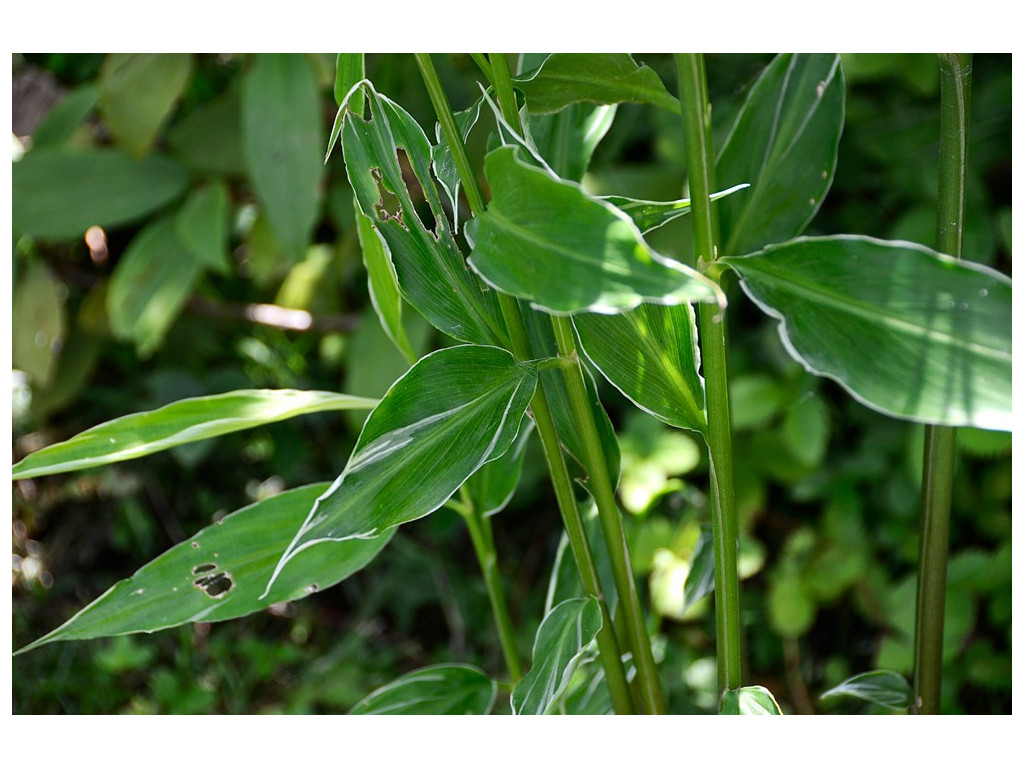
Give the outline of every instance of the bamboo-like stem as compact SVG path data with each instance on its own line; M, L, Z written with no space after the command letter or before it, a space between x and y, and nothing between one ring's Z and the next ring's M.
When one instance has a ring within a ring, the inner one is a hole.
M925 429L921 513L922 522L918 572L917 606L915 628L914 701L911 711L920 714L936 714L940 712L946 583L956 432L955 428L929 425ZM971 54L941 54L939 58L940 74L940 145L936 246L939 251L960 258L962 254L962 234L965 202L967 141L972 59Z
M539 386L530 405L547 461L559 508L585 593L597 597L602 613L602 627L596 638L614 709L617 714L632 714L634 709L617 641L581 516L572 491L572 485L543 387ZM472 212L476 216L484 210L483 197L452 114L451 108L428 54L416 54L416 59L444 134L447 139ZM517 303L511 296L498 292L499 304L508 330L513 353L520 359L532 359L529 338ZM502 63L507 74L507 62L502 58Z
M742 666L740 594L737 564L738 542L738 520L734 492L724 316L723 310L716 305L701 304L698 309L708 425L706 438L710 457L711 503L714 556L718 678L720 693L740 687ZM688 165L695 252L698 267L708 276L716 276L717 234L710 196L713 186L712 174L711 121L703 57L698 54L677 54L676 58Z

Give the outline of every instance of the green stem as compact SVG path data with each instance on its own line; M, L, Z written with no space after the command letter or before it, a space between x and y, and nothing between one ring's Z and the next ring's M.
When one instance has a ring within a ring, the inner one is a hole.
M925 429L924 463L921 510L922 527L919 557L917 603L915 628L914 701L912 712L920 714L936 714L940 712L946 581L956 433L955 428L928 425ZM962 228L964 217L968 119L971 84L971 54L942 54L940 58L940 158L936 241L938 251L960 258L962 253Z
M572 492L572 482L561 451L561 446L543 387L538 387L531 403L531 408L548 464L559 508L585 593L597 598L602 612L603 624L596 638L614 709L617 714L631 714L634 710L618 645L578 507ZM473 215L479 215L484 209L483 197L455 122L447 98L428 54L416 54L416 59L443 131L448 142ZM513 353L520 359L533 359L528 335L517 303L513 297L498 292L499 304L508 330Z
M522 678L522 663L515 641L515 633L509 614L497 561L496 549L490 519L482 514L471 498L463 491L463 503L467 511L462 516L468 528L484 580L504 655L512 681L516 682Z
M724 314L722 308L702 303L698 310L708 423L707 440L711 469L711 505L714 555L718 677L720 692L741 687L741 625L739 580L737 566L738 540L738 518L734 493ZM677 54L676 58L688 164L695 253L698 266L706 275L717 276L717 236L711 200L712 178L711 122L703 57L698 54Z

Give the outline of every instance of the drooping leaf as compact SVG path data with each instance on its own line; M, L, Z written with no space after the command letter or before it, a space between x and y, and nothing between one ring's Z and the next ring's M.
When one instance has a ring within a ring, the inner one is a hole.
M177 446L306 414L332 410L371 408L376 404L374 400L329 392L286 390L238 390L221 394L182 400L151 411L124 416L94 427L66 441L49 446L27 456L13 467L13 480L55 473L80 470L140 457Z
M133 342L140 356L147 357L159 348L202 274L203 266L194 255L177 237L173 217L167 216L151 223L135 236L116 266L107 295L107 307L111 330L117 338Z
M691 209L691 201L687 199L663 202L636 199L620 196L602 196L600 199L610 203L629 215L639 230L645 234L689 213ZM750 184L739 184L709 196L712 201L718 200L748 187Z
M341 134L346 168L360 211L370 219L388 247L403 296L438 329L460 340L482 344L502 343L506 335L494 293L482 290L478 280L466 267L464 259L452 236L430 173L430 144L419 125L398 105L379 94L367 82L364 87L372 115L368 121L350 113L345 114ZM417 212L397 156L400 148L419 184L433 219L432 229L425 225Z
M750 183L749 192L726 199L717 206L725 254L738 255L798 236L815 215L833 180L845 114L845 86L838 54L780 54L770 63L751 90L716 160L716 183L726 186Z
M227 187L220 181L215 181L208 185L193 191L175 216L175 233L182 244L199 264L220 274L226 274L231 270L228 249L228 220L230 212L230 204Z
M12 228L15 233L51 240L79 239L93 225L110 228L136 221L173 201L185 191L189 181L187 172L180 164L164 156L150 155L138 162L122 150L110 148L86 149L69 146L51 146L30 151L19 161L12 165Z
M193 63L191 54L159 53L111 53L105 58L99 74L99 96L98 105L107 126L117 141L136 157L142 157L150 151L160 130L184 91L192 72Z
M497 683L477 668L468 665L440 664L419 669L404 675L376 690L353 707L349 714L354 715L485 715L490 713L497 695Z
M49 385L59 359L59 352L64 341L66 322L60 284L45 265L33 260L22 269L16 288L13 292L12 315L12 343L11 350L13 366L26 372L36 388L45 389Z
M530 110L537 114L555 112L575 102L586 101L602 104L629 102L649 103L676 113L681 112L678 100L669 93L656 73L646 65L638 65L629 54L556 53L549 56L538 70L515 79L515 86L523 92Z
M722 698L721 713L725 715L783 715L782 711L771 692L762 686L748 686L742 688L724 691Z
M243 82L241 118L243 149L248 171L278 241L292 259L297 259L306 249L317 217L320 198L319 184L323 169L320 159L323 143L317 76L306 55L281 53L256 54Z
M513 713L520 715L547 715L568 688L571 679L585 649L595 638L602 625L602 618L599 604L593 596L568 600L558 604L546 615L537 632L534 646L532 667L512 691L511 700Z
M500 348L468 345L441 349L422 358L394 384L368 418L345 469L326 493L317 501L278 564L278 574L298 553L320 541L364 538L424 516L439 508L483 463L501 456L512 445L537 384L536 364L518 363L511 354Z
M50 642L84 639L141 632L152 632L186 623L224 621L266 609L274 603L298 600L335 584L367 565L390 540L390 531L374 539L333 542L303 551L264 599L260 596L281 554L312 503L328 484L323 483L290 490L236 511L197 533L138 570L133 576L118 583L54 631L18 651L22 653Z
M880 412L913 421L1011 431L1011 280L990 268L946 257L917 244L850 236L802 238L743 257L721 259L741 275L744 291L767 313L780 320L779 331L788 352L810 372L835 379L859 401Z
M500 457L488 462L479 468L466 482L464 486L472 499L476 509L484 516L495 515L508 505L518 485L526 453L526 447L534 424L528 421L524 424L511 448Z
M827 691L821 695L822 701L844 698L853 698L896 711L909 708L913 694L912 687L904 677L896 672L888 670L874 670L853 676Z
M473 247L468 263L489 283L504 292L529 300L548 311L558 313L589 311L609 313L630 309L644 301L672 304L694 301L721 301L718 286L692 269L657 254L648 247L630 218L613 206L588 196L576 183L562 181L523 161L517 148L503 146L487 154L484 170L494 195L487 210L465 226Z
M583 351L599 371L618 389L639 407L671 425L700 432L706 429L703 380L699 373L700 357L693 307L688 304L665 306L644 304L620 315L578 313L573 319Z

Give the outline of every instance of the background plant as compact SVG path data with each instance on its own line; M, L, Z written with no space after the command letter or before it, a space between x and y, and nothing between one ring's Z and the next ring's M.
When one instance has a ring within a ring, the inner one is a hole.
M893 511L913 492L913 469L906 469L902 479L892 480L891 467L905 467L903 455L913 431L905 425L879 420L841 398L833 398L834 390L827 382L809 379L779 354L773 328L764 326L756 316L741 315L735 322L750 330L741 334L733 333L733 402L736 428L736 464L754 469L738 488L739 507L746 512L747 545L741 552L741 564L751 575L745 593L746 606L753 616L769 616L775 630L773 633L749 633L749 666L767 671L749 677L764 682L786 705L797 709L818 705L806 693L806 689L823 690L849 673L880 665L906 669L905 663L899 659L899 641L886 641L879 652L877 643L855 653L852 650L818 657L819 638L814 633L815 626L834 627L835 621L814 621L816 614L827 617L834 615L847 622L869 627L873 621L891 621L889 606L871 605L895 593L890 587L898 580L884 564L897 573L909 574L917 545L912 542L916 519L912 514L901 526L893 521L900 519ZM621 414L624 474L622 492L625 505L638 515L635 518L626 518L636 556L634 566L641 572L651 574L649 585L653 604L663 619L660 630L668 642L664 644L663 677L668 681L670 700L681 708L714 706L700 695L714 688L701 679L701 670L706 669L708 634L706 618L702 619L700 607L680 608L670 585L678 582L679 573L690 565L690 559L698 548L700 509L702 491L700 450L680 432L667 432L656 422L630 412L612 390L602 391L602 397L614 414ZM367 373L367 366L353 365L361 337L367 339L362 353L377 356L388 346L369 337L376 332L380 340L380 328L373 321L360 324L360 328L343 351L338 336L325 338L319 343L319 354L310 354L315 346L311 337L269 326L246 328L243 339L230 339L231 333L225 330L223 338L205 342L210 345L209 357L201 355L195 344L186 347L187 356L175 350L172 336L154 353L153 363L140 363L134 352L125 345L110 345L109 351L101 340L94 343L96 350L91 364L88 358L77 363L78 369L88 371L90 364L115 370L145 370L148 365L154 375L159 372L155 363L164 360L166 365L186 366L190 375L199 378L200 385L188 393L217 391L246 385L234 370L220 373L226 386L217 382L208 360L219 360L218 365L223 365L223 352L227 348L231 358L245 360L251 371L257 373L256 382L315 389L337 389L338 373L331 374L344 361L347 380L340 391L379 395L404 366L399 356L395 356L395 371L378 382L378 390L360 390L350 385L352 379ZM598 146L592 170L593 188L602 191L601 183L608 183L607 191L659 199L673 199L679 195L678 180L682 177L678 131L673 127L658 129L658 123L671 117L655 111L654 127L651 127L651 109L623 104L607 138ZM974 448L969 441L960 471L966 475L960 486L980 492L977 486L988 487L994 511L986 533L977 529L978 523L972 520L966 530L970 532L956 541L975 542L963 554L966 569L979 568L978 562L998 564L1003 557L1008 563L1009 460L988 461L981 464L983 470L974 469L972 453L1009 451L1007 438L968 436L967 440L975 440ZM344 260L339 269L325 269L331 258L329 251L314 249L307 253L307 257L293 267L279 290L280 279L268 278L261 294L254 274L254 280L239 282L207 273L199 287L200 301L193 300L189 306L193 310L210 309L209 296L268 302L272 297L279 303L289 303L281 298L284 287L302 285L304 277L317 274L317 269L332 280L337 273L345 274ZM263 438L263 447L254 449L244 438L219 438L218 445L243 445L249 451L257 451L246 455L266 466L269 453L272 467L284 461L279 475L276 471L270 474L288 478L289 488L306 481L320 480L337 474L337 465L314 471L320 458L288 450L287 435L294 435L296 426L291 423L272 428L274 439ZM1002 626L1007 633L1009 624L1008 569L985 567L986 573L1005 573L1005 578L988 581L987 586L980 587L967 575L972 586L964 603L979 605L970 596L980 597L984 615L972 617L970 607L965 610L968 626L959 637L953 635L954 658L963 645L960 638L973 638L980 627ZM479 586L475 586L475 566L471 557L463 574L466 589L453 589L447 599L443 601L452 643L459 637L460 613L464 626L487 626L486 612L479 610L487 604ZM544 562L536 567L539 573L521 577L527 581L517 597L513 589L513 606L518 606L525 623L521 629L520 645L528 649L528 638L534 637L527 616L540 617L540 606L536 604L537 584L546 582L547 562L552 554L554 525L547 537L536 532L524 546L526 552L537 552L537 560ZM835 183L826 204L812 225L820 232L867 232L875 235L890 235L882 227L862 226L867 217L842 222L836 227L829 218L830 212L836 217L849 203L856 214L858 198L855 192L838 193L843 206L834 202L844 174L845 148L856 135L855 126L848 121ZM328 195L327 210L315 239L319 242L342 241L351 249L348 263L354 272L358 266L353 227L342 224L351 209L346 199L342 180L326 185L339 199L331 209L330 195ZM439 513L417 525L422 525L423 539L403 528L400 537L410 537L415 546L426 547L435 557L426 557L421 562L433 564L434 571L439 567L436 547L442 543L463 541L465 536L457 522ZM875 168L874 176L891 177L889 184L865 195L871 201L872 220L876 219L880 200L896 207L901 196L915 200L915 195L906 192L899 194L887 187L896 187L895 179L909 176L906 154L897 163L893 157L871 166L868 151L863 166ZM400 84L404 79L416 82L411 62L399 59L370 60L370 73L379 91L394 95L402 91ZM468 83L476 76L468 60L437 58L445 75L446 88L455 102L468 103L477 98ZM49 269L63 269L73 275L68 265L75 262L75 250L81 262L83 247L22 244L23 249L35 248L38 255L33 263L46 263ZM966 686L968 692L994 686L996 691L1001 683L1008 684L1009 674L999 672L999 665L989 665L988 672L980 671L976 662L970 676L966 672L958 680L955 673L952 676L954 691ZM673 231L672 224L650 235L651 241L658 249L681 258L687 257L685 220ZM749 68L728 81L730 67L743 66L740 60L729 58L722 61L721 67L713 58L709 74L727 81L722 87L728 94L756 72L761 60L744 65ZM87 403L72 412L94 417L81 419L81 428L137 408L123 409L121 391L109 390L107 411L91 412ZM129 679L132 670L147 668L152 662L147 652L137 652L132 660L130 650L146 645L132 639L109 641L114 648L129 649L129 660L120 667ZM965 648L975 647L975 658L981 653L987 661L1002 654L1008 671L1008 635L997 636L982 647L971 641ZM54 279L38 269L28 269L18 277L27 281L31 274L30 286L44 286L41 292L37 287L35 296L59 295ZM647 161L657 159L655 170L663 174L662 182L648 163L648 179L633 187L623 169L632 170L630 166L646 164L621 162L623 158ZM38 384L45 380L45 367L33 381L33 407L36 409L37 424L45 423L46 387ZM365 610L367 619L376 616L378 621L398 607L386 600L387 608L383 612L374 610L373 600L352 597L352 607L345 610ZM431 125L432 114L415 90L398 100L411 111L419 104L421 125ZM33 658L45 658L44 653L84 654L77 644L54 646L54 650L40 649L35 654L20 658L17 664L31 663ZM534 495L530 500L530 456L524 468L525 479L516 498L516 504L534 504L538 489L535 484ZM973 154L975 167L998 184L1000 160L980 161L976 150ZM153 327L137 323L128 324L132 329L149 329L148 334L133 341L141 354L151 352ZM179 338L200 338L201 334L187 329L195 321L185 314L169 331L180 334ZM224 477L239 471L239 448L217 450L226 459L234 456L234 460L226 460ZM239 706L250 706L252 681L235 680ZM247 254L259 254L259 230L255 224L246 238L231 242L245 243ZM361 279L353 280L344 284L344 290L356 294L352 307L365 306ZM166 542L156 546L147 556L132 558L132 563L113 578L125 575L166 547ZM243 70L249 88L255 88L261 74L260 65L250 62ZM327 289L306 293L317 300L335 303L335 311L342 311L340 300ZM730 102L724 98L716 98L716 127L725 127L729 124L727 115L719 119L719 111L727 112ZM927 197L930 184L927 166L917 180L917 198ZM208 186L196 192L201 201L213 199L214 204L196 205L200 210L217 208L218 193L206 191ZM156 706L185 707L171 698L159 698L143 693L138 702L156 701ZM667 83L674 77L670 60L652 58ZM342 664L349 673L370 661L358 652L358 633L349 633L347 639L357 646L354 650L361 659L356 666ZM146 461L164 461L165 470L173 470L178 478L181 471L170 462L182 461L183 450L176 460L166 456ZM308 699L295 706L347 706L336 701ZM65 307L87 306L84 293L69 294ZM423 665L424 656L406 658L397 664L399 670ZM1008 261L995 262L995 258L1008 253L1008 243L992 250L993 262L1008 272ZM958 594L957 576L960 567L955 552L951 575L951 594ZM231 81L224 76L223 65L212 61L202 62L210 73L218 73L223 82ZM154 405L176 399L183 392L163 389L164 395L151 401ZM319 430L320 435L329 431L320 417L308 417L309 428ZM58 331L50 335L66 338L68 334L60 328L59 320L54 326L53 315L59 318L60 312L50 312L46 320ZM243 199L249 184L233 180L229 188ZM217 455L208 456L192 471L203 476ZM856 58L852 70L847 60L846 76L851 80L851 93L856 93ZM999 203L987 205L976 216L999 216ZM321 93L323 95L330 80L330 60L322 69ZM976 88L1000 82L998 74L987 80L976 72ZM97 594L112 578L99 579L102 583L89 595L74 601L78 606ZM222 504L215 502L221 509L230 510L244 505L237 496ZM433 606L434 617L441 613L435 595L422 597L425 605ZM200 521L181 529L192 532L208 519L209 512L201 513L196 509ZM29 528L24 526L25 562L31 565L33 552L28 551ZM182 659L197 658L187 642L176 654ZM239 632L244 630L226 630L233 625L212 625L209 636L227 632ZM476 615L463 605L475 591L478 597ZM61 365L71 358L70 350L77 347L69 341L59 359ZM120 512L138 528L140 516L129 509ZM405 318L410 323L410 347L417 333L414 314ZM181 121L193 113L185 98L179 110ZM877 143L888 148L899 145L900 134ZM231 492L224 484L208 491L214 498ZM454 655L467 660L477 659L470 650L455 650ZM88 375L80 374L81 392L91 392ZM933 104L935 95L925 85L922 103ZM62 381L64 387L74 385L74 377L57 375L55 381ZM502 525L502 519L516 513L516 505L495 519L495 525ZM281 71L309 72L301 66L285 65L282 62ZM174 514L166 514L160 525L174 528ZM175 287L174 278L157 278L157 285ZM371 573L360 574L353 582L342 583L361 586ZM485 668L494 666L494 657L487 661L487 648L476 651L483 654ZM1003 466L1004 484L1000 492L996 467ZM94 298L89 305L94 313L99 305L101 318L103 301ZM395 676L390 668L376 679L381 683ZM287 260L272 256L267 260L281 270L281 262L287 264ZM117 478L121 472L133 471L138 463L117 467ZM373 685L352 685L359 697ZM197 113L205 100L190 94ZM207 669L208 678L219 679L216 665ZM906 143L912 147L926 146L917 136ZM289 610L305 611L308 600L293 605ZM103 641L91 641L82 647L104 648ZM194 697L196 688L189 683L180 687ZM258 173L250 172L253 188L259 188ZM970 667L967 654L954 669ZM459 66L467 66L465 81L458 79ZM865 140L870 152L879 152L876 142ZM66 481L56 477L50 487L59 489ZM975 110L987 101L976 92ZM85 317L81 309L76 316L75 330ZM787 673L784 684L778 679L778 670L785 669ZM516 542L516 532L504 531L510 542ZM151 540L156 538L160 529L150 525ZM336 450L339 456L348 455L348 445ZM993 105L1001 103L998 94L988 97ZM403 546L396 543L386 549L384 555ZM45 299L34 301L30 306L47 306ZM187 640L193 634L184 630L177 636ZM404 594L399 602L415 600L415 596ZM266 616L243 621L274 621ZM418 344L419 352L430 347L430 342ZM290 439L293 446L305 446L302 440ZM980 58L979 67L996 65ZM260 208L272 209L269 201L261 201ZM192 90L203 81L194 75ZM128 483L119 481L118 490L127 490ZM63 437L80 430L62 429ZM54 355L42 355L44 362L56 359ZM127 547L134 552L140 548L138 542ZM848 610L850 604L862 606L859 611ZM891 219L902 226L908 226L896 216ZM211 705L227 708L229 705L222 701ZM836 435L842 435L841 446L836 446ZM223 304L214 305L216 311L224 312ZM380 656L384 664L389 660L389 653ZM891 84L881 89L887 97ZM204 331L211 326L208 321L202 321ZM929 236L911 238L929 242ZM21 573L39 573L29 567ZM345 690L345 685L335 684L337 691ZM863 635L854 631L853 636L872 635L870 630ZM235 488L246 487L243 478ZM441 652L441 658L450 658L452 654ZM338 171L328 164L328 174ZM1005 530L1000 530L998 520L1003 520ZM880 130L876 123L870 123L872 130ZM995 478L979 483L979 477ZM182 533L171 536L172 539L182 539ZM150 692L156 676L150 676ZM58 622L50 620L44 630ZM920 127L920 134L933 136ZM311 382L324 381L324 384L311 386ZM95 396L102 402L102 389ZM354 441L354 434L348 436L348 444ZM41 632L25 633L35 638ZM175 295L180 297L182 280ZM202 505L183 504L190 509ZM24 486L15 495L20 505L18 493L24 492ZM553 524L558 516L548 515ZM731 306L740 307L743 302L737 301ZM426 329L417 331L422 339ZM246 114L241 108L240 123ZM332 433L329 442L339 439ZM51 299L49 307L60 303ZM901 503L898 489L905 495ZM601 179L614 178L614 184ZM387 565L372 569L384 571ZM880 461L880 455L889 459L887 462ZM896 493L895 499L883 495ZM663 192L655 193L661 183ZM984 248L979 248L978 254L986 253ZM1002 550L997 542L1006 542ZM303 228L297 225L293 228L300 232ZM465 617L475 616L475 623ZM805 654L813 653L811 662ZM831 668L826 669L826 661L831 662ZM419 631L411 634L423 638ZM991 226L980 228L991 232ZM31 368L28 362L18 364ZM83 549L80 537L78 551ZM986 136L984 128L980 131L983 138ZM985 150L980 151L981 158L985 157ZM310 600L326 598L326 594ZM994 105L992 114L999 114ZM987 125L984 119L975 122ZM300 77L301 75L289 74L288 77ZM343 246L336 252L345 253ZM85 493L91 492L86 483ZM771 554L766 566L765 557ZM856 177L864 185L863 177ZM278 296L271 296L276 288ZM817 437L807 441L808 435ZM33 486L44 481L33 481ZM211 90L220 93L214 85ZM282 481L273 481L270 487ZM32 335L33 342L39 332ZM160 490L154 491L158 499ZM173 635L175 630L163 634ZM81 479L75 481L81 487ZM307 130L306 135L314 135Z

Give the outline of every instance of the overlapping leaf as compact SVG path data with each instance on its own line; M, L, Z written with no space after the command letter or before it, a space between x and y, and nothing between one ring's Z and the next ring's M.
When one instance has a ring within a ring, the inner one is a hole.
M835 379L858 400L876 410L913 421L1011 431L1011 281L993 269L943 256L919 245L852 236L802 238L743 257L721 259L741 275L744 290L764 311L780 320L779 331L788 352L813 373Z
M537 384L536 365L517 362L511 354L500 348L468 345L443 349L425 356L394 384L367 420L346 467L328 491L319 498L280 561L274 579L298 553L321 541L371 537L391 527L425 516L440 507L483 463L501 456L512 444Z
M479 670L469 665L439 664L416 670L400 677L375 691L354 706L349 714L354 715L486 715L491 711L497 694L497 683Z
M689 213L691 209L691 201L687 199L660 202L630 198L621 196L610 195L599 198L610 203L621 210L629 216L640 231L645 234ZM710 200L715 201L751 186L744 183L710 195Z
M629 217L613 206L589 196L575 183L562 181L522 160L516 147L501 147L487 154L484 170L493 194L488 210L467 224L467 233L474 247L468 262L488 283L509 294L532 301L536 305L556 314L586 311L609 313L627 310L645 301L672 305L692 301L723 301L717 285L687 266L667 259L650 249Z
M873 670L850 678L820 695L823 701L846 697L856 699L897 711L906 709L910 706L913 690L905 678L897 672L886 670Z
M24 652L53 641L84 639L141 632L152 632L190 622L228 620L262 610L274 603L297 600L339 582L368 564L390 540L390 531L374 539L333 542L303 551L265 598L260 598L266 583L290 539L314 500L328 485L324 483L291 490L236 511L179 544L137 571L133 576L118 583L57 629L17 652Z
M280 390L239 390L222 394L182 400L152 411L128 415L94 427L70 439L32 453L13 466L13 480L49 474L79 470L140 457L181 445L309 413L332 410L372 408L377 401L342 394L314 391Z
M694 312L691 305L663 306L644 304L620 315L581 313L574 316L573 321L585 354L610 382L639 407L671 425L700 432L706 428L703 380L699 373L700 357Z
M722 696L721 713L727 715L783 715L782 711L771 692L762 686L748 686L742 688L725 691Z
M726 186L750 183L750 192L724 200L717 206L725 254L737 255L798 236L816 213L833 180L845 113L845 87L838 54L780 54L770 63L751 90L715 162L717 183Z
M537 632L533 654L533 666L512 691L511 701L513 713L521 715L547 715L566 690L586 648L595 638L602 625L601 610L595 597L586 597L567 600L555 606L544 619Z
M496 514L505 508L511 500L519 482L526 453L526 448L533 426L532 422L526 421L512 446L500 457L488 462L478 469L466 482L464 487L469 494L476 509L483 515L487 516Z
M364 87L372 116L367 121L351 113L344 114L340 133L348 176L361 212L369 218L388 248L403 296L437 328L460 340L480 344L502 343L505 333L494 294L482 290L479 282L469 270L453 238L430 173L430 143L420 127L404 109L376 92L367 82ZM427 227L418 214L399 161L400 148L419 185L433 219L432 229Z

